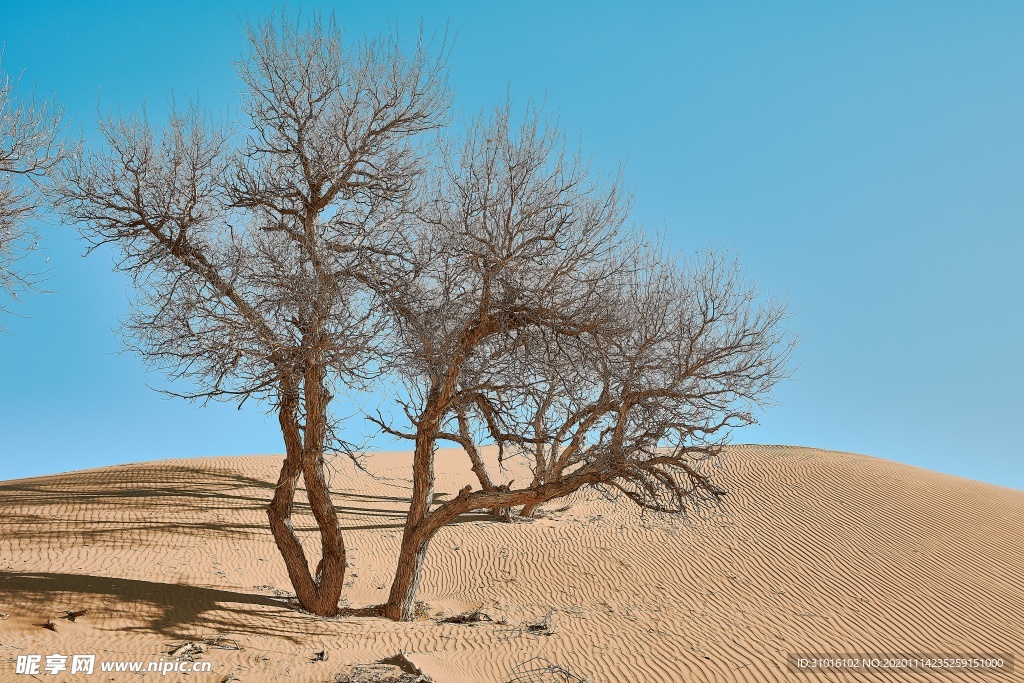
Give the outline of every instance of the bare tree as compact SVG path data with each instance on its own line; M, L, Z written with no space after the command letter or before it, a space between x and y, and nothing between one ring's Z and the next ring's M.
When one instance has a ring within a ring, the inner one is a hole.
M702 465L719 454L732 428L753 422L753 410L785 374L784 305L762 301L735 265L715 256L680 266L625 229L630 203L617 178L596 180L580 157L567 154L559 132L533 111L513 129L508 105L472 123L462 145L440 142L436 155L416 141L440 125L449 104L442 59L421 42L412 57L403 56L394 38L344 48L335 25L267 22L249 28L249 55L237 65L246 93L240 132L212 125L196 110L173 114L163 129L153 129L144 116L101 120L102 144L75 157L61 173L54 195L67 220L78 222L93 248L110 243L121 251L116 266L134 279L136 297L126 329L128 345L153 366L197 388L177 395L196 400L266 401L279 419L287 453L267 516L301 606L319 615L335 614L345 574L345 548L325 469L325 452L344 448L331 407L335 392L389 372L401 378L408 392L400 404L413 428L404 432L380 416L379 427L414 441L413 490L392 589L382 614L393 619L410 619L425 554L434 533L459 515L479 508L530 515L538 505L590 485L618 491L646 509L677 513L724 495ZM433 508L435 444L444 439L463 444L480 484ZM495 484L476 448L481 436L532 462L532 482ZM320 558L314 571L293 528L292 517L300 476L320 532Z
M736 264L711 254L684 267L623 231L629 204L617 183L594 183L580 159L566 157L555 130L543 127L534 113L519 131L511 130L508 107L470 129L465 146L449 156L420 212L422 234L414 258L417 273L389 297L399 331L395 355L410 396L402 405L413 429L406 433L377 418L382 429L414 440L413 493L394 581L383 614L392 619L410 619L424 556L434 534L461 514L484 508L500 513L518 505L527 516L541 503L590 486L614 489L648 510L683 513L692 505L715 501L724 494L707 473L702 463L719 455L731 429L755 421L752 410L784 375L789 348L780 329L786 307L773 301L760 304L757 289L745 283ZM463 445L480 483L432 509L435 445L439 438ZM476 449L480 435L531 460L534 477L519 488L494 483Z
M63 110L53 100L39 101L35 97L19 98L16 92L18 81L5 73L0 64L0 291L16 300L23 291L34 289L39 274L18 267L19 261L39 244L37 235L27 228L28 223L36 216L42 204L41 182L48 178L55 168L65 158L65 150L59 139ZM7 310L0 305L0 311Z
M381 321L358 274L370 264L402 258L400 215L423 167L416 137L442 124L448 105L443 48L435 52L421 38L412 56L403 55L396 36L347 45L334 22L315 18L304 25L283 17L278 24L268 19L248 28L248 54L236 66L244 88L244 116L236 131L211 125L197 110L173 113L166 127L155 130L143 116L101 120L102 144L78 156L61 175L55 196L67 220L77 222L93 248L110 243L121 251L116 267L132 276L137 297L125 329L129 346L153 367L191 382L197 390L177 394L198 400L265 401L280 423L287 454L268 511L270 526L302 608L320 615L336 614L346 568L345 548L325 469L325 453L342 447L331 405L336 391L372 379L382 355L376 341ZM312 570L291 518L300 476L320 533L320 560Z
M428 543L448 511L430 511L434 484L434 454L438 438L467 442L458 432L466 427L467 412L482 396L504 390L497 384L520 383L509 365L515 362L515 349L530 335L548 336L553 344L592 333L614 321L606 315L605 292L631 268L629 254L619 233L629 204L617 182L602 183L591 180L583 161L566 153L557 129L546 125L534 111L519 129L510 126L509 106L471 124L463 146L447 148L428 194L422 197L418 213L421 228L410 252L411 276L383 278L384 286L377 287L394 316L394 366L409 390L403 408L414 429L406 434L381 420L377 422L391 434L400 434L414 441L413 491L396 573L384 614L391 619L409 619ZM486 495L498 496L477 458L473 463Z

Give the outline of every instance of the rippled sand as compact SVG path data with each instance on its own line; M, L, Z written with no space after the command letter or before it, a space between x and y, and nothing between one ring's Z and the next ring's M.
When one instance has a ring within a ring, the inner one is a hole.
M594 681L1021 681L1024 672L1024 493L864 456L785 446L735 446L730 449L719 478L729 491L725 508L685 526L588 493L548 506L541 518L529 523L499 524L482 515L467 516L438 534L430 547L419 597L425 604L425 618L403 625L364 615L325 620L289 609L282 597L291 589L265 521L281 457L262 456L158 461L0 483L0 681L32 680L14 673L17 654L94 653L106 660L157 660L176 644L222 636L238 642L240 650L207 648L199 660L212 662L211 674L148 674L143 680L331 681L340 672L401 653L437 682L506 682L516 664L540 655ZM355 609L379 604L387 595L410 488L408 454L390 453L371 457L372 477L338 458L331 481L346 530L350 566L344 604ZM1022 660L1015 673L938 676L903 672L831 675L788 673L785 658L790 652L1011 652ZM472 479L464 453L440 451L437 490L451 495ZM437 624L437 617L480 608L495 620L474 625ZM42 680L139 680L138 674L97 674L91 677L38 676ZM304 513L295 523L312 553L316 546L313 519ZM73 623L60 617L65 610L89 610ZM50 618L58 627L55 633L40 627ZM526 473L511 471L506 475L522 483ZM309 661L322 650L327 661Z

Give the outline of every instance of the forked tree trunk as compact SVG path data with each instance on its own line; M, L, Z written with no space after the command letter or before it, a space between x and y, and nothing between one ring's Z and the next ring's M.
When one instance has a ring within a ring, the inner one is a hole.
M414 478L414 499L412 508L417 511L417 518L414 524L407 524L401 545L399 561L388 602L383 606L382 615L390 619L407 621L414 617L414 600L418 590L423 562L432 537L442 528L460 515L478 509L508 508L521 505L527 508L533 508L544 502L569 495L584 486L599 483L602 479L601 473L591 468L584 468L559 481L547 483L536 489L472 491L470 486L466 486L453 498L429 513L422 503L423 499L417 496L417 480ZM431 457L431 473L429 478L431 486L433 482ZM418 440L416 454L420 454L420 444Z
M278 413L286 448L286 457L274 495L267 511L272 531L300 605L308 611L321 616L334 616L337 612L344 579L346 563L343 538L323 470L323 437L326 426L326 395L321 382L306 383L306 439L302 437L297 415L298 401L295 386L284 392ZM309 501L321 535L321 559L314 574L310 570L308 559L294 530L291 519L299 475L304 477Z

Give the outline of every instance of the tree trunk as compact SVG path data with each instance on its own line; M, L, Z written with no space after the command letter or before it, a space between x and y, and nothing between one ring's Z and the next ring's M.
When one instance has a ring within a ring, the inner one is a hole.
M396 572L388 600L381 611L385 617L394 620L408 621L413 618L413 602L420 582L422 565L432 533L427 530L425 524L433 494L434 477L433 464L436 429L418 429L414 454L413 477L413 493L408 516L404 531Z
M399 560L389 599L382 611L383 616L395 620L408 621L414 617L414 600L419 587L423 562L431 540L438 530L461 514L474 509L466 497L470 494L470 487L466 486L457 496L421 518L413 525L407 524L400 551Z
M397 621L408 621L414 619L414 600L420 584L422 567L432 534L427 533L422 527L407 528L402 541L398 564L388 600L381 611L384 617Z
M278 548L284 560L288 574L300 604L310 610L315 602L314 584L302 546L295 533L291 519L297 482L302 471L299 453L288 449L275 492L267 511L271 530Z
M328 616L336 614L345 576L346 564L346 555L342 532L324 473L324 452L327 424L327 407L330 397L324 385L325 373L321 367L313 366L307 370L304 384L306 416L304 447L304 466L303 471L309 503L318 527L321 539L321 559L314 578L316 593L316 605L311 611L319 615Z
M337 516L323 472L323 454L306 463L304 472L307 494L321 537L321 558L313 579L314 589L314 599L311 605L303 605L306 609L320 616L332 616L338 613L338 604L343 587L346 568L346 555L344 543Z
M296 382L284 379L279 417L286 449L286 456L275 492L267 511L271 529L301 607L320 616L336 616L345 573L345 549L337 515L332 503L323 469L323 449L326 424L326 394L321 381L307 381L315 378L307 375L305 386L307 415L304 440L298 417L298 390ZM293 527L291 519L299 475L304 477L309 501L321 535L321 559L314 576L310 571L308 560Z

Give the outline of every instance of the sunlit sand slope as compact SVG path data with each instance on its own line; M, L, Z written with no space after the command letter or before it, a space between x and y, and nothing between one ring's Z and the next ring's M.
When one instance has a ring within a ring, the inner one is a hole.
M281 460L277 457L233 457L145 463L0 483L0 681L31 680L14 672L18 654L95 653L98 660L158 660L177 644L222 636L238 643L240 650L205 647L198 660L212 663L210 674L148 674L143 680L333 681L337 673L401 653L437 682L507 681L517 663L541 656L593 681L1024 681L1024 660L1013 673L922 675L904 671L829 675L788 673L786 653L1006 652L1024 656L1024 493L858 455L782 446L731 447L719 478L729 491L725 508L688 526L647 515L589 492L551 506L534 522L503 524L475 514L441 531L430 547L419 598L425 602L425 618L402 625L363 615L324 620L290 609L284 601L291 588L266 524L265 510ZM331 480L350 550L346 605L355 609L379 604L386 597L409 493L407 454L380 454L371 458L372 477L339 458ZM453 495L472 476L460 451L440 452L439 494ZM437 618L481 607L494 621L470 625L437 623ZM41 680L139 680L139 675L97 673L90 677L38 675ZM312 517L303 513L296 522L311 554L316 548ZM65 610L89 610L74 622L61 618ZM506 475L522 483L527 474L514 470ZM56 633L41 627L52 618Z

